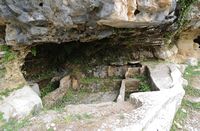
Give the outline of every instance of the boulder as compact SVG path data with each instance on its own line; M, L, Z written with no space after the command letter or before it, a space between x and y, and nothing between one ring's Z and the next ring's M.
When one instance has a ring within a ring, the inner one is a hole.
M33 113L37 112L41 110L43 106L42 107L42 102L40 98L37 93L32 90L31 87L27 86L24 86L24 87L13 92L0 103L0 112L4 113L3 114L3 118L7 121L8 121L11 119L19 119L23 118L27 116L31 113Z
M175 45L171 48L170 48L163 46L159 48L156 48L155 52L155 56L160 59L164 59L164 60L169 58L177 54L178 53L178 49L176 45ZM170 41L169 43L171 43Z
M153 86L154 84L154 90L157 90L168 89L172 87L173 80L170 74L170 72L171 72L169 67L168 64L159 64L152 68L149 65L148 67L150 71L151 82Z
M70 76L67 76L63 77L60 81L59 89L60 88L67 88L71 86L71 83Z
M41 96L39 85L36 83L31 83L33 84L29 84L32 90L38 94L38 96Z

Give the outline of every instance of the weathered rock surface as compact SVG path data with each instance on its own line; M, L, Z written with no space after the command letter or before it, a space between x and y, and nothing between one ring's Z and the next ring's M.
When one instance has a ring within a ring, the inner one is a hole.
M148 1L146 0L68 0L70 1L62 0L56 0L44 1L36 0L32 1L18 0L14 0L6 1L0 0L0 15L1 25L6 25L6 34L5 39L7 44L10 45L22 44L29 45L33 43L44 42L55 42L57 43L73 41L83 41L81 42L97 40L115 35L116 31L111 28L104 26L105 25L113 27L122 28L139 28L130 32L134 36L134 41L136 41L137 36L140 36L137 41L140 43L141 39L144 42L154 44L163 44L162 36L158 38L163 29L162 26L168 23L173 21L176 17L174 13L176 6L176 0L166 0L168 1L160 0L159 1L153 0ZM150 41L150 39L143 40L141 37L151 38L152 37L156 39L154 41ZM140 32L145 29L147 32Z
M157 66L152 68L150 66L149 68L150 72L150 76L152 80L153 84L151 84L156 86L153 88L159 88L157 87L161 88L157 90L168 89L170 89L172 86L173 80L171 76L169 75L170 73L170 67L165 65L166 64L161 64Z
M49 108L57 102L62 99L62 98L67 92L67 91L71 86L71 81L70 76L66 76L60 80L60 83L59 88L58 88L52 92L47 95L42 99L43 101L44 106Z
M164 130L169 131L171 127L173 120L175 114L177 110L181 103L181 101L184 95L184 90L179 87L174 87L177 89L171 89L164 91L155 92L141 93L136 93L131 95L130 97L131 101L138 102L142 103L142 106L133 112L138 115L134 116L133 117L136 124L133 124L129 126L127 126L121 129L132 130L139 130L137 131L143 130L147 131L152 130ZM140 117L140 119L137 119L137 117Z
M140 74L140 68L138 67L134 68L128 68L127 72L125 74L125 78L134 78L132 77L136 76Z
M30 1L24 0L0 0L0 43L5 43L14 47L22 52L25 50L19 49L22 45L26 47L47 43L65 43L75 41L82 42L89 42L106 38L106 42L118 45L135 46L139 46L140 52L145 57L151 58L156 57L164 59L171 57L178 57L179 62L188 58L193 57L200 58L199 54L198 42L194 45L194 39L197 38L200 32L199 27L199 0L191 6L193 6L186 20L190 20L181 33L177 45L169 49L164 43L170 43L175 44L172 38L166 38L171 32L175 32L178 29L176 19L181 13L179 8L177 8L177 0L41 0L34 0ZM102 119L92 125L82 122L79 126L75 125L73 130L80 129L86 125L87 128L118 130L169 130L171 125L174 114L179 106L184 93L182 87L183 81L181 72L184 72L172 64L165 64L163 65L158 65L154 68L149 68L152 84L157 92L138 93L130 95L130 102L124 102L126 89L133 91L137 90L139 81L133 80L123 80L118 98L116 103L93 105L89 108L84 105L71 108L71 112L76 112L75 108L82 112L82 109L91 109L84 112L91 111L97 116L100 115ZM32 111L39 110L42 106L41 101L36 93L24 87L23 89L29 93L17 95L22 89L19 90L12 94L0 104L0 111L4 112L5 119L14 118L22 118ZM60 87L48 95L44 99L44 104L50 106L64 96L71 84L71 80L68 75L60 81ZM118 67L120 65L115 65L116 67L101 68L102 72L98 70L92 72L95 77L103 78L117 76L123 77L127 67L123 69ZM6 78L20 77L19 81L24 81L20 68L28 51L19 57L20 59L10 63L10 66L6 66L8 74ZM137 75L141 71L129 69L125 77L128 78L132 77L132 74ZM71 86L75 89L79 88L78 81L74 79ZM152 46L156 48L140 48L140 46ZM122 119L117 117L122 113L126 116ZM191 65L196 65L197 62L190 61ZM38 87L33 88L39 95ZM103 112L112 108L113 112ZM18 83L12 79L7 80ZM31 105L29 102L35 101ZM149 50L154 53L149 53Z
M155 67L149 67L151 80L152 80L152 85L157 86L155 87L160 87L157 89L162 90L169 89L174 87L177 83L180 83L184 85L185 84L184 82L184 78L182 78L182 72L183 68L182 70L179 65L173 64L169 64L169 63L167 64L159 64Z
M192 6L189 11L187 16L186 19L189 20L189 25L188 23L187 27L191 27L193 29L199 29L200 25L200 20L199 22L200 18L200 10L199 12L200 8L199 10L200 4L200 0L198 0L193 4L192 5Z
M172 41L173 38L167 38L170 34L178 29L178 23L176 17L180 17L180 10L176 0L67 0L43 0L45 1L37 0L33 1L17 0L0 0L0 40L6 43L3 44L11 45L13 50L21 50L17 52L24 52L21 47L28 50L25 54L26 55L16 56L20 58L20 62L12 62L11 65L17 65L16 68L7 68L9 77L8 81L17 81L13 83L18 83L18 81L22 81L23 77L22 72L16 73L16 71L20 69L23 64L24 57L30 52L30 48L39 44L49 43L65 44L71 42L77 43L92 42L100 40L109 44L136 47L137 52L135 51L129 52L135 59L156 58L166 59L175 56L177 53L181 56L174 61L180 60L182 62L183 57L195 55L194 57L200 56L199 50L195 48L194 52L193 40L199 33L199 16L195 16L195 14L199 14L198 1L194 5L187 18L188 20L191 18L191 23L186 26L180 36L182 35L187 37L180 37L177 46L168 47L163 44L167 43L171 43L174 45L176 41ZM99 75L98 72L94 72L96 76L104 77L107 76L114 76L119 74L124 71L114 69L110 69L108 73L102 72ZM11 78L13 77L17 78L17 75L22 78L16 79ZM189 36L188 32L193 32ZM195 28L191 27L195 24ZM22 83L26 83L24 79ZM5 87L5 85L1 85L1 87ZM190 30L195 29L195 32ZM188 33L184 33L185 30Z
M35 113L41 110L43 106L42 107L42 102L40 98L37 93L35 93L29 86L25 86L21 89L17 90L13 92L0 103L0 112L4 113L3 114L3 118L7 121L11 119L19 119L23 118L27 116L31 113Z
M32 90L36 93L39 95L37 96L41 96L39 85L36 83L32 83L34 84L28 84L30 85Z
M125 92L129 92L130 93L135 92L139 90L140 80L136 79L134 79L128 78L130 79L126 79L125 82L125 88L126 86Z
M160 67L160 65L158 65L152 70L151 68L150 71L150 76L152 81L156 81L157 77L153 74L159 73L160 74L164 74L166 75L161 75L160 80L163 81L164 81L166 76L171 77L172 81L171 84L168 85L168 87L163 88L163 85L157 83L157 87L160 91L157 92L157 95L161 95L160 98L164 96L166 97L162 99L163 101L158 103L160 103L160 104L165 101L166 102L160 109L156 114L157 117L153 117L154 120L147 126L144 128L147 130L170 130L174 116L180 105L182 100L185 93L185 92L182 86L183 84L182 78L182 74L175 64L162 64L162 68L167 67L168 69L169 67L170 73L166 70L160 70L160 72L161 73L157 72ZM147 97L150 98L157 97L154 95L151 97ZM157 70L156 72L152 71L154 70ZM151 111L151 113L154 112L156 111Z
M175 45L170 49L166 47L156 48L155 53L155 54L157 57L158 58L159 58L164 60L169 58L177 54L178 53L178 49L176 45Z
M200 7L199 9L200 4L200 0L198 0L192 4L190 10L189 9L185 18L188 22L180 33L179 36L179 38L177 42L177 46L179 50L178 53L177 59L179 59L178 62L186 62L188 58L194 57L195 58L200 59L200 50L199 46L200 40L198 40L198 39L200 32ZM195 40L195 39L197 39L196 43Z

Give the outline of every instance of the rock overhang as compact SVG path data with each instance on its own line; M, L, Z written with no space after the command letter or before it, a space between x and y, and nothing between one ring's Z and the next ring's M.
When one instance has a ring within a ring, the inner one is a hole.
M129 28L134 31L139 29L142 33L149 28L153 28L155 30L151 32L153 32L154 36L149 35L157 40L157 32L162 32L172 24L176 17L173 12L175 12L176 4L175 0L162 1L164 0L157 1L153 0L149 1L141 0L102 0L104 1L96 0L84 0L68 1L64 0L48 1L44 0L28 1L21 1L13 0L8 2L6 1L1 1L0 6L0 12L1 18L6 22L1 22L6 25L6 37L5 37L7 45L30 45L37 42L58 42L56 43L75 41L87 42L115 36L116 32L116 27L118 31L118 28ZM129 34L133 34L135 38L143 36L137 35L133 32ZM140 43L147 43L149 42L144 40ZM159 36L160 40L165 36ZM163 41L159 41L159 44L163 44ZM172 19L168 19L169 15ZM148 37L148 33L144 35ZM122 34L117 33L118 36Z

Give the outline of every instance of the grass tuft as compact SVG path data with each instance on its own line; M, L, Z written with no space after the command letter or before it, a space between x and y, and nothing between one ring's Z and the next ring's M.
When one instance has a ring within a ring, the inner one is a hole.
M47 86L42 88L41 91L41 96L42 98L48 94L49 93L53 91L57 88L57 84L55 83L49 83Z
M12 51L10 47L5 45L1 45L0 48L0 50L5 52L4 57L2 59L2 63L5 63L3 64L7 63L12 60L16 58L17 56L17 54L13 51Z
M2 129L4 131L17 131L24 127L29 125L30 121L26 118L21 120L18 120L12 119L7 122L6 123L3 119L3 115L4 114L0 113L0 129Z
M83 114L78 114L68 115L64 117L64 119L65 123L69 123L75 121L88 120L93 118L94 117L90 114L85 113Z
M199 62L198 66L188 66L185 71L184 76L184 78L188 80L189 84L186 88L185 86L185 91L187 96L200 97L200 90L193 88L191 85L192 78L194 78L196 76L200 76L200 71L199 71L195 69L199 69L200 65L200 64ZM183 108L187 110L188 112L189 113L193 110L198 110L199 112L200 108L200 103L195 103L188 100L184 97L182 102L181 107L177 112L175 117L174 120L175 121L183 125L184 125L185 122L187 118L187 115L190 115L181 111L181 108ZM171 130L172 131L176 131L177 129L176 125L173 123Z
M149 82L147 76L143 75L141 76L137 76L136 78L140 80L139 90L140 92L144 92L151 91L151 87Z

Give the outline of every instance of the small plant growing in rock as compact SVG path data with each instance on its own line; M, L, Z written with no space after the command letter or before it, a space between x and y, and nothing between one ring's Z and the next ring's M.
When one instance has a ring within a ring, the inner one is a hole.
M6 63L16 58L16 53L12 51L10 47L5 45L1 45L0 48L0 50L5 52L4 57L2 59L2 63Z
M186 17L187 17L189 11L192 4L198 0L179 0L178 3L179 4L181 8L180 11L180 15L178 19L178 22L177 22L179 26L180 27L187 23Z
M50 92L54 91L57 87L57 85L53 83L49 83L47 86L42 88L41 91L41 97L43 97L49 93Z
M93 118L94 117L90 114L85 113L83 114L73 114L65 116L64 119L65 122L68 123L75 121L88 120Z
M23 120L18 120L12 119L7 122L5 121L3 117L3 113L0 112L0 129L4 131L11 131L15 130L16 131L24 127L29 125L29 121L28 118L22 119Z
M37 52L36 47L32 47L34 48L31 48L31 52L33 56L36 56Z
M10 89L6 88L5 90L1 91L0 92L0 99L3 99L1 98L6 97L10 95L10 93L21 88L22 87L24 86L22 85L20 85L16 88Z
M164 36L165 42L165 44L170 45L173 38L173 37L177 37L175 36L180 33L183 28L188 22L188 20L186 19L188 15L189 10L190 12L191 6L192 4L198 1L199 0L180 0L177 2L179 6L180 7L177 15L178 19L176 21L177 27L178 27L176 31L170 32L166 32Z
M6 70L4 69L0 69L0 78L3 78L5 76Z
M11 131L15 130L16 131L24 127L29 125L29 120L27 119L20 120L16 120L12 119L14 120L9 120L9 122L3 122L0 128L4 130L2 131Z
M144 92L151 91L151 89L150 85L148 81L148 78L145 76L137 76L137 79L141 80L140 81L139 90L140 92Z

